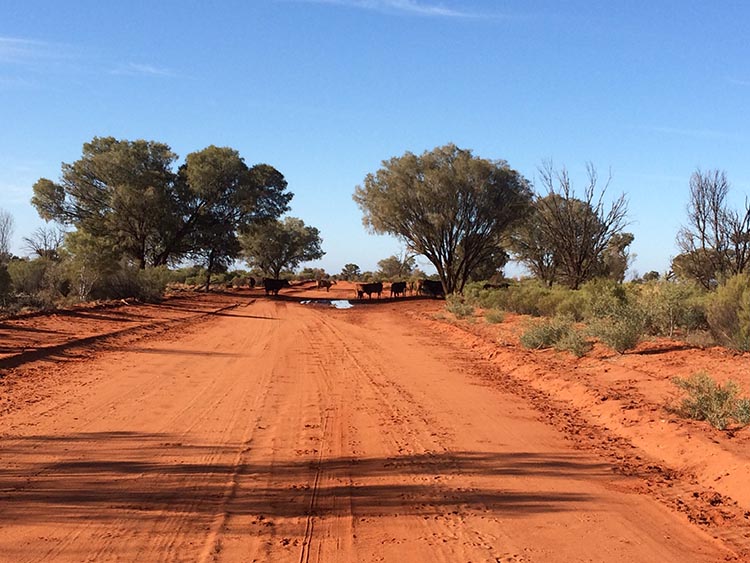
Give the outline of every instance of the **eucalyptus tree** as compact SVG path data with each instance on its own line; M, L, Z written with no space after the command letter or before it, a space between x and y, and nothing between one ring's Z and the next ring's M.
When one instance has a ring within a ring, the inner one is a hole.
M43 178L34 183L32 202L42 218L73 226L77 230L97 238L144 268L155 255L177 218L173 188L175 175L172 169L176 156L166 144L152 141L138 140L134 141L118 140L113 137L95 137L92 141L84 144L81 158L70 165L63 163L59 183Z
M473 155L471 151L449 144L418 155L409 152L384 162L378 171L367 175L362 185L356 187L353 198L363 213L363 223L373 232L394 235L404 241L409 251L426 257L436 268L446 294L462 291L474 271L487 261L495 258L511 226L527 214L532 196L528 181L504 161L483 159Z
M240 239L244 255L249 265L259 269L271 277L278 279L283 270L294 269L301 263L322 258L325 254L322 248L322 241L318 228L306 226L302 220L294 217L287 217L283 220L276 220L259 222L252 226Z

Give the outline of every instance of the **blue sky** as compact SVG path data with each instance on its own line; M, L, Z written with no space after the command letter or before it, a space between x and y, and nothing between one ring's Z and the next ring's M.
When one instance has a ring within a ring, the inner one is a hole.
M249 164L268 162L285 174L294 197L291 214L320 229L327 256L317 264L336 274L348 261L373 270L379 260L402 250L396 239L368 234L361 225L361 213L350 197L355 187L385 159L453 142L484 158L503 159L533 182L543 160L568 167L575 183L583 188L586 162L594 163L602 177L612 170L611 195L627 194L636 272L667 271L677 231L684 221L690 175L697 167L726 169L738 207L750 190L750 43L747 29L750 7L746 2L651 1L351 0L304 0L76 2L9 0L0 4L0 206L16 218L16 252L23 252L20 238L42 224L29 202L32 184L40 177L59 178L60 164L80 158L82 144L95 136L166 141L180 157L212 144L237 148Z

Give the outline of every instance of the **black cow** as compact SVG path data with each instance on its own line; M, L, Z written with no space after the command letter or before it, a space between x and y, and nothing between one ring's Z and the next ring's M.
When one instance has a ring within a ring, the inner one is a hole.
M402 296L406 296L406 290L407 282L404 281L400 282L392 282L390 290L390 296L393 297L401 295Z
M286 287L290 287L289 281L284 279L263 278L263 283L265 290L266 295L272 294L273 295L278 295L281 288Z
M510 284L507 282L502 282L498 283L486 283L483 285L483 289L487 290L494 289L506 289L510 287Z
M427 279L421 279L418 284L418 293L422 295L426 295L431 296L435 298L441 297L445 297L445 293L441 282Z
M254 277L249 277L248 280L248 284L251 289L256 287L256 281Z
M321 288L325 287L327 292L328 292L330 287L336 283L335 280L330 280L326 279L324 280L317 280L317 288Z
M357 283L357 297L361 300L366 293L371 300L373 292L377 294L378 298L380 298L383 288L382 282L376 282L372 283Z

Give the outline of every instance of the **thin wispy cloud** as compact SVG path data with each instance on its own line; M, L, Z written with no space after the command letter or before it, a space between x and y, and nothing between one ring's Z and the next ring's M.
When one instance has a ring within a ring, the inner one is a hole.
M741 86L750 86L750 80L739 79L735 78L729 78L728 81L732 84L738 85Z
M173 70L148 64L128 63L117 68L111 71L111 74L129 76L141 76L164 77L174 77L177 75Z
M67 50L64 46L42 41L12 37L0 36L0 62L4 63L21 64L36 63L44 60L57 59L63 58Z
M335 5L385 13L397 13L429 17L458 18L471 18L484 17L483 14L452 7L439 3L415 0L288 0L294 2Z

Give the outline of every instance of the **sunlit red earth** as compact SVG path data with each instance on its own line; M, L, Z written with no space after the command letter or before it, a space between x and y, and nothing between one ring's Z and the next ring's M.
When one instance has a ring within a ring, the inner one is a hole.
M215 294L179 293L157 305L119 303L6 319L0 329L0 561L204 561L615 562L750 561L750 471L747 429L716 430L703 423L680 419L669 410L677 392L670 378L704 370L721 381L732 377L750 391L750 356L718 348L700 349L672 340L645 341L636 351L619 356L600 345L580 360L565 352L524 350L517 342L525 319L509 314L501 324L487 324L479 310L473 319L459 321L445 311L443 301L422 298L354 300L351 310L332 309L324 300L355 298L354 286L341 281L326 292L309 283L282 290L280 298L266 297L262 289L232 290Z

